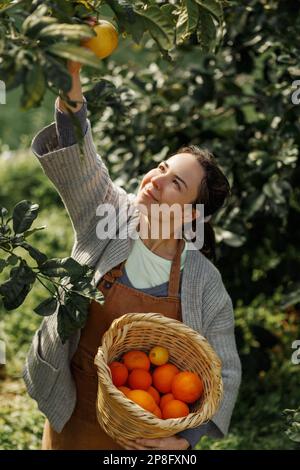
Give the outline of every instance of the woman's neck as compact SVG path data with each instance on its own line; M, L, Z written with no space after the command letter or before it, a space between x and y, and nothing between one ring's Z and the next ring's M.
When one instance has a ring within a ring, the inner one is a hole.
M160 256L169 260L173 260L177 250L179 241L178 239L167 239L169 240L161 239L154 239L144 238L144 239L140 237L140 238L146 247L151 251L159 256Z
M169 238L163 238L160 231L158 235L156 232L156 238L151 238L151 228L150 223L148 218L141 214L140 217L140 221L138 225L138 229L140 238L146 247L151 251L157 255L169 260L173 260L177 250L180 240L177 234L177 238L175 238L175 232L169 234ZM141 230L141 223L144 224Z

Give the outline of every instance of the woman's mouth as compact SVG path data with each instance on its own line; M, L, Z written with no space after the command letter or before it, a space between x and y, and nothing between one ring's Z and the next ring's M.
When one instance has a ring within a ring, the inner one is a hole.
M145 194L156 202L158 202L158 201L154 196L152 192L149 188L144 188L144 190Z

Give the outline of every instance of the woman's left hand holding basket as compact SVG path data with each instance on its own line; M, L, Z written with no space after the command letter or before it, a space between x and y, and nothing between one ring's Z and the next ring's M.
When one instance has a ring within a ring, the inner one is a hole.
M172 437L153 439L143 439L129 440L125 438L119 438L118 443L123 446L127 450L187 450L190 446L189 442L184 438L176 436L170 436Z

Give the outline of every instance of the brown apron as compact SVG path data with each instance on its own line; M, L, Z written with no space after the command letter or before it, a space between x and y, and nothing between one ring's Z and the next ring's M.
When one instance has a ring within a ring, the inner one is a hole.
M93 301L90 305L88 320L82 331L80 341L71 363L71 369L76 384L77 398L75 409L70 419L60 433L55 432L47 419L45 423L42 446L43 450L122 450L123 448L104 432L97 420L96 414L97 380L96 366L94 364L94 358L101 343L102 336L109 327L114 319L131 312L156 312L181 321L181 303L178 295L180 282L180 260L184 242L181 238L178 244L177 251L172 262L167 297L156 297L124 285L115 280L123 274L122 270L125 261L104 275L97 286L104 295L105 301L103 306Z

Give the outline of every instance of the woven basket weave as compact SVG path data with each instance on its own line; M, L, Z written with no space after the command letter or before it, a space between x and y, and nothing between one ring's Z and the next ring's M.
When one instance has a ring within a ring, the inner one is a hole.
M156 313L128 313L113 321L110 327L103 336L102 345L98 350L95 360L98 376L98 390L96 407L98 420L104 431L114 439L124 437L128 439L168 437L186 429L196 427L210 419L216 413L223 391L223 386L221 376L221 362L214 351L205 338L181 322ZM144 410L128 398L113 385L109 365L112 361L120 359L125 352L135 349L141 350L148 353L152 347L158 345L167 348L169 352L169 362L173 363L181 370L188 370L198 373L204 383L204 391L202 396L192 407L189 415L182 418L161 420L151 413Z

